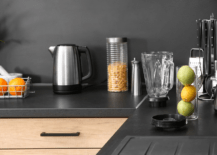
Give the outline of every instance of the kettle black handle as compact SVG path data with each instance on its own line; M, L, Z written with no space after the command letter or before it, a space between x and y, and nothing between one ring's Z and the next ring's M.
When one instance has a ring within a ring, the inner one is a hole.
M87 46L77 46L79 47L87 49L84 51L77 50L81 53L85 53L87 55L87 59L89 72L87 73L88 74L82 77L82 81L87 79L91 77L93 72L92 62L91 59L90 52Z

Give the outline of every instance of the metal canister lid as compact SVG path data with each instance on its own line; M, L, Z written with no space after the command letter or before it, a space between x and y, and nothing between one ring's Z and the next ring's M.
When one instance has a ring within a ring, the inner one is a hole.
M106 38L106 42L109 43L122 43L127 42L127 38L125 37L121 38L123 37L112 37L110 38Z
M131 61L133 65L134 64L138 64L140 62L135 59L137 58L135 58Z

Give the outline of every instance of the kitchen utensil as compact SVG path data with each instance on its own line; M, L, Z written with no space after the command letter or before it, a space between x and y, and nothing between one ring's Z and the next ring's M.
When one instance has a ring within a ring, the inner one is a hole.
M205 98L200 98L200 100L204 100L208 101L209 100L213 100L213 98L215 94L214 93L215 88L216 90L217 80L217 60L215 60L215 66L214 64L215 68L215 73L210 75L206 77L205 82L205 86L206 94L200 95L202 96L207 95L209 96L208 100L207 98L203 99Z
M12 76L19 77L23 77L23 74L21 73L9 73L11 77Z
M199 91L198 87L199 89L198 82L198 78L197 74L198 76L197 72L198 70L197 66L192 66L194 67L190 67L194 70L196 77L195 75L195 79L193 83L191 84L195 86L196 90L196 96L194 100L190 102L194 105L194 113L187 117L186 116L187 120L194 120L198 119L198 89ZM181 96L181 92L184 87L180 82L177 77L177 74L179 70L182 67L176 66L176 94L177 106L178 104L182 99ZM176 108L176 113L178 113L177 109Z
M184 116L177 114L163 114L159 115L156 115L152 117L152 125L156 126L155 127L167 129L172 128L178 128L182 127L186 125L186 118Z
M204 80L203 63L203 57L200 56L203 56L203 49L199 48L193 48L190 50L189 65L191 67L197 66L198 71L197 69L198 84L197 82L198 86L199 92L203 92L203 88L201 88L203 85ZM197 55L193 54L196 52L200 54Z
M0 75L5 76L10 76L8 72L1 66L0 67Z
M215 19L214 18L214 14L210 14L210 19L196 20L197 26L197 42L198 48L203 49L204 53L203 58L204 56L203 67L204 75L204 79L208 77L209 76L213 76L214 72L214 60L217 60L217 43L216 45L217 37L217 20ZM203 85L204 89L206 86L206 81L207 81L206 79ZM211 92L211 89L207 91Z
M141 95L142 92L141 87L142 85L141 84L140 69L139 65L139 61L137 61L134 57L134 60L130 62L132 62L132 71L131 86L131 92L134 96L138 96Z
M215 113L217 113L217 85L215 86L214 86L212 90L213 96L212 96L214 101L213 101Z
M91 77L92 73L92 65L91 60L90 53L89 49L85 46L78 46L74 44L59 44L61 45L53 46L49 47L49 50L54 59L53 64L53 90L55 93L62 94L77 93L81 92L82 89L81 82ZM80 57L81 53L85 53L87 56L88 67L89 71L87 75L83 76L82 77L81 64ZM84 47L85 51L80 50Z
M206 88L208 93L210 97L210 99L201 99L204 100L214 100L214 109L217 113L217 93L216 95L217 91L217 60L215 60L215 75L213 76L208 76L206 80Z
M121 38L115 37L117 38L106 38L107 56L107 68L108 74L107 72L108 80L108 91L111 92L121 92L128 91L128 57L127 42L127 38Z
M214 40L216 36L214 34L214 25L216 21L214 18L214 17L213 13L210 17L210 19L196 20L198 29L197 27L198 33L197 32L198 43L198 47L203 49L204 51L204 67L205 75L207 75L211 74L211 67L214 63L213 58L215 59L216 59L216 57L214 58L214 53L215 49L216 49Z
M142 60L142 64L145 81L146 85L146 89L148 93L149 97L150 106L153 107L166 106L166 102L168 99L167 93L168 95L169 90L171 90L173 86L174 72L173 53L164 51L162 52L155 52L147 53L145 52L141 54Z
M6 80L7 83L11 82L9 81L11 80L18 77L22 78L23 74L21 73L9 73L8 72L9 76L4 76L0 75L0 78L4 78L2 79Z

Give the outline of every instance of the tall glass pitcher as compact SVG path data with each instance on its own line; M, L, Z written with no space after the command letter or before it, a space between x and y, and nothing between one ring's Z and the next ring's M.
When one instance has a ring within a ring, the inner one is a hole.
M160 52L153 52L147 53L145 52L141 54L142 60L142 64L145 81L146 85L146 89L149 96L149 101L151 106L157 107L162 106L166 106L166 102L168 99L167 95L170 89L171 90L172 89L174 81L174 72L173 53L171 52L162 51Z

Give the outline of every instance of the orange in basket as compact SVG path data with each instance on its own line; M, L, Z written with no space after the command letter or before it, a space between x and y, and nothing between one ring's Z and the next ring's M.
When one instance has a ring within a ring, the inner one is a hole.
M21 78L14 78L16 79L12 79L9 83L9 85L13 85L11 86L9 86L9 93L14 96L16 95L20 95L24 93L25 89L25 81ZM16 85L16 86L12 86L14 85Z
M4 95L7 91L7 83L3 78L0 78L0 96ZM6 86L2 86L2 85L6 85Z

